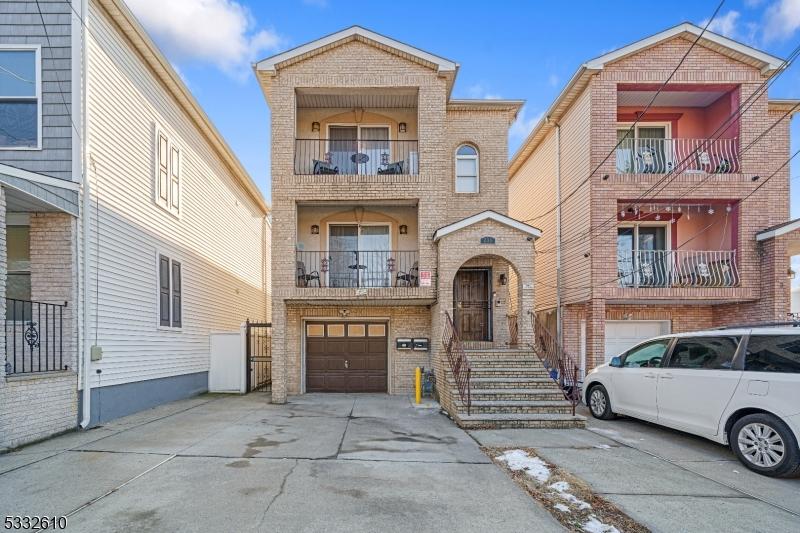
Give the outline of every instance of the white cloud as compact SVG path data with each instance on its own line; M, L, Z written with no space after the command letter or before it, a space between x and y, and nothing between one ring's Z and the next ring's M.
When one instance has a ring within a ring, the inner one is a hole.
M734 39L738 32L738 21L740 17L740 12L732 10L725 14L717 16L708 26L708 31L720 34ZM708 19L706 19L698 25L705 27L708 23Z
M778 0L766 9L763 32L765 42L780 40L790 38L800 27L800 0Z
M544 112L540 112L534 116L528 117L528 109L526 105L520 111L515 122L511 126L509 130L509 135L513 140L518 141L525 139L542 117Z
M247 76L249 64L261 54L275 49L283 43L275 31L265 29L257 30L255 21L249 10L234 0L126 0L132 11L173 62L199 62L213 65L229 75L239 78Z
M495 93L489 92L482 84L478 83L470 86L467 90L468 97L474 99L503 99L500 95Z

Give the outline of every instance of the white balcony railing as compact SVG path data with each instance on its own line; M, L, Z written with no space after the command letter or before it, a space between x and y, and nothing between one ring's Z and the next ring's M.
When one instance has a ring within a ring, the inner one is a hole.
M739 145L738 139L692 139L684 138L672 139L639 138L635 139L624 139L616 150L616 164L617 172L623 174L642 173L695 172L718 173L724 174L740 172Z
M735 250L713 251L678 250L637 250L635 251L618 251L618 266L619 286L628 288L647 287L732 287L740 285Z

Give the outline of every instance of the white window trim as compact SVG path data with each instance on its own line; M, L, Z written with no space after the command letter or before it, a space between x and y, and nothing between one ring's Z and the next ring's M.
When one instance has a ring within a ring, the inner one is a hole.
M475 195L480 193L480 152L477 146L468 142L460 143L456 148L454 154L454 192L457 194L471 194ZM459 159L464 160L475 160L476 164L476 191L458 191L458 166L457 164ZM475 156L458 155L458 150L463 146L471 146L476 152Z
M664 251L669 253L672 249L672 238L673 224L669 221L642 221L640 222L625 222L617 224L618 229L625 228L629 228L634 229L634 251L639 251L639 245L638 240L640 227L665 227L665 246Z
M43 128L42 119L42 75L41 52L41 45L25 44L1 44L0 51L5 50L31 50L35 51L36 94L37 106L37 144L33 147L8 147L0 146L0 151L42 151L42 145ZM0 101L4 98L0 96Z
M185 312L185 301L183 288L185 285L184 267L185 263L181 257L177 257L173 254L157 249L154 256L156 289L155 292L155 324L158 331L179 333L183 331ZM173 296L172 263L177 261L181 266L181 284L182 288L181 301L182 308L181 315L181 326L164 326L160 324L160 259L161 255L169 259L169 274L170 288L169 309L170 323L172 323L173 303Z
M157 206L177 219L181 220L182 203L183 169L183 151L179 144L174 142L171 135L167 133L166 129L156 124L154 130L153 175L153 201ZM167 193L168 197L165 205L162 201L159 194L159 174L160 160L159 156L160 138L162 136L167 140ZM172 208L172 155L174 149L178 154L178 194L178 208Z

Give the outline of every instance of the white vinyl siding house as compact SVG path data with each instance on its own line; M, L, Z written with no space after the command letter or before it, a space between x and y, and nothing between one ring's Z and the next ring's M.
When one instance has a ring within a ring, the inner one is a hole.
M90 197L88 246L90 255L89 284L91 293L87 334L103 349L103 358L91 365L92 390L165 378L192 376L199 384L209 367L209 333L238 330L244 319L265 320L267 316L266 260L268 239L265 203L246 186L247 176L228 162L163 80L133 47L125 32L107 15L105 6L117 4L113 1L91 0L89 7L91 30L88 35L88 138ZM165 272L160 272L162 258L165 262Z

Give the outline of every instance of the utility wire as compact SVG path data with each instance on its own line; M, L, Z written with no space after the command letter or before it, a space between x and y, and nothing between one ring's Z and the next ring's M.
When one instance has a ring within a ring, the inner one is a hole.
M591 172L580 184L555 206L546 212L535 217L528 219L522 222L531 222L540 219L555 211L559 205L562 205L574 195L582 186L586 184L610 157L614 154L616 150L634 129L639 122L641 118L650 108L665 87L672 79L704 34L711 23L717 15L726 0L722 0L717 7L697 37L664 82L660 86L645 108L641 115L639 115L630 127L623 138L619 140L615 146Z

